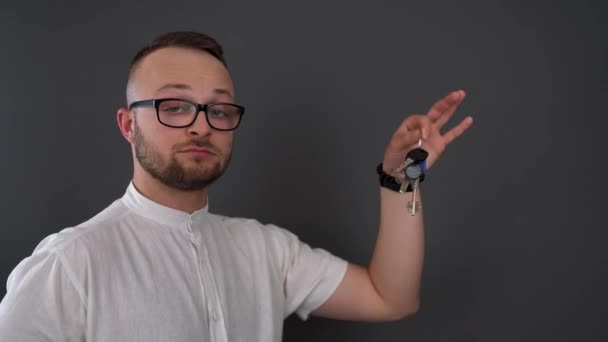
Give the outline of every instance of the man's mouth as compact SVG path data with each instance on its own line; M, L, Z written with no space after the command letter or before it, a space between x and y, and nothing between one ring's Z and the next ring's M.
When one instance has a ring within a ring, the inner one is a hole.
M212 149L208 148L201 147L195 146L189 146L179 150L179 152L197 156L206 156L215 155L214 151Z
M197 156L208 156L213 155L210 151L202 149L189 149L182 152L184 153Z

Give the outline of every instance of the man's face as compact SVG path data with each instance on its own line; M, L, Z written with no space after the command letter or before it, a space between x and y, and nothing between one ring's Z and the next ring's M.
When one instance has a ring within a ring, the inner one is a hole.
M204 112L200 112L196 120L191 126L184 128L172 128L163 125L158 121L154 107L135 108L134 143L134 153L138 163L146 172L167 186L182 190L200 190L207 187L224 173L230 161L233 137L233 131L219 131L210 127L206 121ZM203 104L215 102L225 102L234 103L234 89L228 72L222 63L208 53L189 49L172 47L158 50L145 57L133 73L128 90L128 97L130 102L150 99L177 98Z

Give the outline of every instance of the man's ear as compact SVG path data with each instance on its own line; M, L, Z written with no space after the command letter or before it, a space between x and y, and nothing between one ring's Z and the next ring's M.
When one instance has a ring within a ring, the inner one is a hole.
M117 112L117 122L120 130L124 138L131 144L135 144L135 137L134 133L135 125L135 120L134 113L130 111L126 108L120 108Z

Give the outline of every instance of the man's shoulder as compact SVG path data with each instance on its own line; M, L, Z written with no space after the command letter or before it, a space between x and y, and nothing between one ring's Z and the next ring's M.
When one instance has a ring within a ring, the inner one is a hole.
M74 245L75 242L83 240L88 236L98 234L119 224L125 215L129 214L128 208L119 200L115 200L114 202L91 218L75 226L65 228L58 232L52 234L48 236L40 242L33 253L57 251L61 251Z
M49 235L40 242L35 249L32 254L21 261L10 274L7 286L14 283L22 281L26 276L32 272L50 272L49 270L54 265L60 264L63 270L70 269L73 275L74 270L82 271L83 265L87 263L89 246L94 239L87 239L88 236L93 236L98 235L112 226L116 226L129 211L120 200L116 200L103 210L88 220L78 225L64 229L58 232Z
M239 239L240 238L248 240L252 239L277 240L275 239L286 240L297 238L292 232L273 223L264 223L258 219L243 217L237 217L214 214L210 214L211 222L221 227L221 231L231 234L233 238Z
M209 213L210 221L215 224L220 225L225 229L240 231L244 231L257 230L261 231L272 230L283 230L283 229L273 224L263 223L259 220L254 218L243 217L229 216L213 213Z
M231 227L239 229L240 228L261 227L266 225L257 220L258 219L243 217L230 216L214 213L207 213L208 216L211 222L222 225L226 227Z

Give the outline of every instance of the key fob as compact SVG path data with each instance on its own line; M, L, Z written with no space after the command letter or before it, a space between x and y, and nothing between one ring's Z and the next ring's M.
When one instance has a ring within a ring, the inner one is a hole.
M409 151L407 155L406 154L406 159L408 158L412 160L416 163L421 163L426 160L428 156L428 152L422 148L418 147Z

